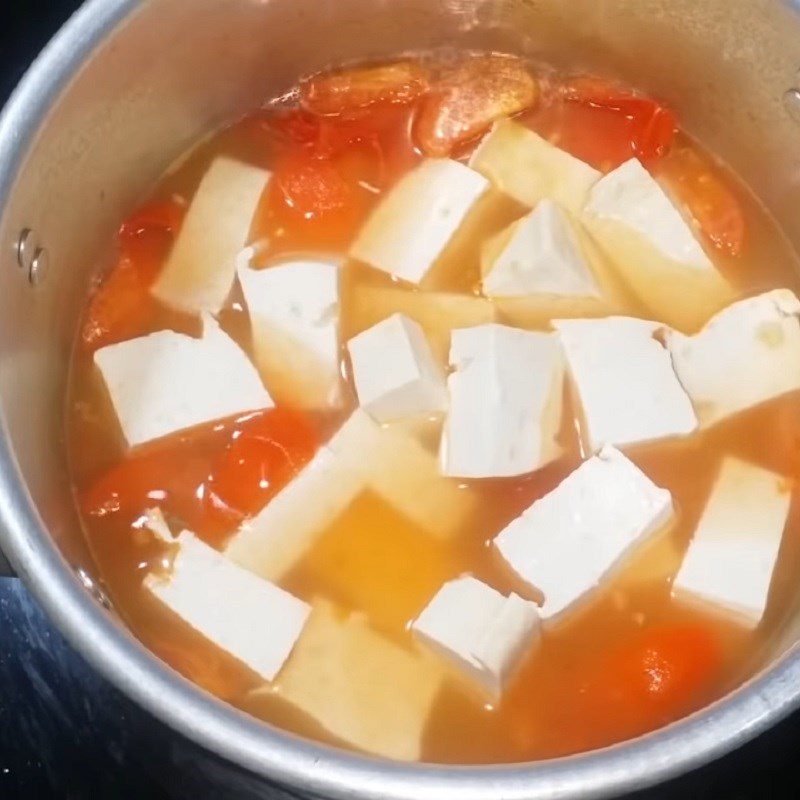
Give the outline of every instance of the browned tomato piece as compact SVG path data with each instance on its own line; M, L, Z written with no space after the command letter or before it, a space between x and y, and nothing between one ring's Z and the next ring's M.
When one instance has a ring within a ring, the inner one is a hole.
M402 61L382 66L356 68L315 76L301 85L301 105L310 112L321 115L333 115L378 103L402 104L415 100L428 90L427 72L420 64L409 61Z
M448 156L461 145L477 137L499 118L518 113L535 105L539 97L539 83L520 59L504 56L495 55L470 58L444 70L427 97L422 100L414 131L417 144L427 156Z

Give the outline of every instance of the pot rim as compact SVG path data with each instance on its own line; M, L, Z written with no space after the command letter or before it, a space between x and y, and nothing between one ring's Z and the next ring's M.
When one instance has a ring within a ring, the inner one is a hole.
M501 766L447 766L393 763L316 744L262 722L211 697L166 667L90 597L54 546L34 506L9 446L5 418L0 415L0 544L17 573L71 644L112 684L166 724L203 747L256 774L300 790L332 798L383 800L529 800L548 798L598 798L658 783L722 756L776 723L800 704L800 653L792 650L767 669L713 705L651 734L598 751L539 762ZM52 105L89 56L116 27L141 6L139 0L88 0L54 37L27 71L0 116L0 218L15 180L35 136Z

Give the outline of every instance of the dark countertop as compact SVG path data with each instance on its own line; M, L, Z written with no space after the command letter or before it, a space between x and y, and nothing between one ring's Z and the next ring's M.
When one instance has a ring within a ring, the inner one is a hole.
M153 718L133 706L85 664L55 631L17 579L0 578L0 799L43 798L138 800L169 800L180 797L234 797L235 792L202 791L202 781L178 780L180 747L175 745L175 737ZM636 796L640 800L687 798L694 800L754 800L764 798L797 798L800 794L800 714L795 715L767 734L717 763L665 786ZM79 5L78 0L0 0L0 104L4 101L26 67L67 16Z

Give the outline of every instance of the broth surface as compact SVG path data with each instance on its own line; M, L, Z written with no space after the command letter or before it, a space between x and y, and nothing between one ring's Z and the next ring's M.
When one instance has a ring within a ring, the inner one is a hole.
M758 666L761 653L786 619L800 574L800 522L795 502L789 517L765 619L756 631L748 632L670 600L670 585L704 505L721 457L733 454L778 472L793 482L800 468L800 400L793 394L740 415L690 439L634 448L627 454L656 484L671 490L678 513L675 524L641 552L567 621L546 632L494 708L453 680L441 695L427 724L423 760L447 763L496 763L541 759L604 746L665 724L722 696ZM217 547L236 529L239 517L209 512L209 476L245 421L230 420L172 437L125 457L116 422L92 363L93 346L79 339L73 355L66 421L72 476L86 534L116 607L136 635L165 662L212 693L272 723L318 740L334 740L280 698L280 677L272 694L249 694L261 682L160 607L141 587L146 573L169 566L164 547L142 536L135 523L147 507L159 505ZM408 626L442 583L468 571L503 592L517 588L488 545L503 527L575 469L582 459L575 430L564 426L565 457L524 478L462 481L462 490L476 495L478 510L454 540L439 543L372 494L359 498L280 583L304 601L327 596L343 607L364 612L375 627L406 646L414 647ZM382 191L422 158L411 137L417 102L364 110L375 137L364 136L362 115L332 120L330 132L350 135L345 148L331 143L332 161L348 200L320 219L285 201L286 176L291 176L292 142L307 135L305 116L296 112L293 95L256 111L202 143L170 172L155 189L146 208L186 205L212 158L225 154L274 171L285 183L272 179L251 232L262 265L297 253L345 254L350 240ZM798 292L797 260L772 218L739 180L680 132L671 150L650 168L668 179L672 160L687 150L708 161L741 208L747 236L738 256L708 247L718 267L743 296L780 286ZM709 668L700 681L689 680L664 703L633 682L620 666L627 654L645 651L665 638L691 669ZM566 105L557 92L563 78L534 65L532 73L544 75L540 106L519 119L585 159L587 142L574 137L587 114L603 114ZM352 299L359 288L396 286L389 276L348 261L343 265L342 341L373 323ZM479 281L477 252L473 239L455 252L440 287L473 294ZM155 304L131 336L167 328L197 334L197 321ZM356 405L352 397L347 407L332 414L301 415L309 427L308 450L325 441ZM238 289L219 318L223 327L250 353L248 320ZM172 238L163 230L150 231L145 217L134 243L157 265L163 262ZM474 234L482 239L522 215L522 208L509 201ZM609 137L621 119L608 111ZM467 158L474 140L458 150L458 158ZM379 164L370 151L375 145L383 149ZM289 415L283 423L292 430L298 419ZM141 460L141 467L125 472L130 461ZM436 439L436 422L430 422L430 439ZM608 171L614 164L593 164Z

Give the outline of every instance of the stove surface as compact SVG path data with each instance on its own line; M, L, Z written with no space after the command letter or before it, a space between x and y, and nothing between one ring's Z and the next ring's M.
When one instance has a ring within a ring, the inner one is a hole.
M185 775L192 762L182 741L149 715L132 705L94 671L64 642L17 579L0 578L0 799L43 798L138 800L173 800L177 798L240 798L240 789L212 790L201 775L195 781ZM800 796L800 712L754 742L718 762L660 788L632 796L629 800L665 800L673 798L744 800L765 798L795 798ZM49 0L37 3L0 0L0 105L32 59L79 3L75 0ZM287 797L282 791L265 790L259 795L268 800Z

